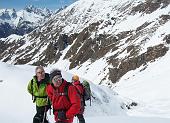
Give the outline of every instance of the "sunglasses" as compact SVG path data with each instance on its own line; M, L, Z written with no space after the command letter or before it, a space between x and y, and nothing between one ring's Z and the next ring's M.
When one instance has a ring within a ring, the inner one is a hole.
M44 74L46 72L44 71L37 71L38 74Z
M54 76L53 81L56 82L61 82L62 81L62 77L56 78Z

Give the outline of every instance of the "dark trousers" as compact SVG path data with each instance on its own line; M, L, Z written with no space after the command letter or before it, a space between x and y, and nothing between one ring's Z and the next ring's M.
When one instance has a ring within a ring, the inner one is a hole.
M79 121L79 123L85 123L85 120L83 114L78 114L76 115Z
M33 123L42 123L44 118L44 123L48 123L48 121L46 117L46 114L47 110L45 106L41 106L41 107L36 106L36 113L33 119Z

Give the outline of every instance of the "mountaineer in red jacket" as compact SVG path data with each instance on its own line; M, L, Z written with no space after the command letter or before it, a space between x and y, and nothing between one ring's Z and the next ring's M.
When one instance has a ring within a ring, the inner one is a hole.
M72 84L76 87L77 91L80 96L81 100L81 107L79 113L76 115L79 120L79 123L85 123L85 120L83 115L85 107L84 92L85 91L84 86L80 83L79 78L79 76L77 75L73 75L72 80Z
M55 118L56 123L72 123L73 121L74 116L79 113L80 109L80 97L76 89L72 84L67 82L67 81L62 78L61 71L57 69L54 69L50 74L50 80L52 83L48 85L46 90L47 92L47 94L51 102L53 107L53 111Z

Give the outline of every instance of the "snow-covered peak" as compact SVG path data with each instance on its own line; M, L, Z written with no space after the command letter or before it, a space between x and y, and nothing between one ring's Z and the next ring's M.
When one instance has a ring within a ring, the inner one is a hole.
M0 19L5 20L15 19L17 17L16 10L14 9L0 9Z
M14 22L17 27L17 24L21 21L25 21L34 22L35 24L39 24L37 23L42 20L44 17L44 16L39 15L35 13L31 13L25 10L21 10L17 12L17 18Z
M121 94L124 100L133 99L140 105L135 109L129 110L131 115L169 117L170 97L166 95L169 94L168 71L170 51L168 51L170 46L170 31L168 27L170 26L170 1L148 0L80 0L56 14L45 24L22 38L14 36L14 40L8 38L2 41L2 61L14 64L29 64L49 66L50 70L51 69L50 65L63 71L70 72L97 84L106 85L110 87L115 87L114 89ZM113 99L111 95L107 95L108 91L93 88L95 91L94 95L96 95L101 102L106 102L110 99ZM90 112L95 112L99 113L101 109L93 111L86 109ZM110 110L114 110L108 104L104 103ZM112 84L117 82L117 84ZM113 105L115 105L113 100Z
M63 31L63 33L72 33L79 32L86 27L90 25L89 24L98 22L99 21L107 21L108 19L120 17L119 16L124 12L124 15L125 13L129 12L125 12L124 11L124 9L128 7L129 5L132 7L141 2L145 0L79 0L74 3L59 13L58 14L55 19L64 20L65 20L66 23L62 23L61 26L66 26L66 27ZM130 11L131 10L129 6L129 11Z
M23 35L30 32L38 26L44 23L53 13L53 12L46 8L41 9L30 5L31 6L28 6L24 9L17 11L14 9L0 9L0 29L1 35L0 33L0 38L2 37L6 37L10 35L10 34L14 34Z
M31 5L28 6L23 9L30 13L34 13L38 15L45 16L50 16L53 12L46 8L40 9L42 8L36 8L35 6Z
M20 22L21 21L27 21L32 23L32 22L36 25L38 24L39 26L39 22L48 17L52 15L53 13L52 11L46 8L40 9L42 8L37 8L31 5L26 7L24 7L26 8L18 11L17 11L14 9L0 9L0 22L5 22L10 23L16 26L17 28L17 26Z

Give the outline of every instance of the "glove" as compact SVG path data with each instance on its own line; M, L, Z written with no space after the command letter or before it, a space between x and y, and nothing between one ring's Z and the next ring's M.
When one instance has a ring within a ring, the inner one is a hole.
M52 109L51 106L52 105L46 105L46 110L49 111L47 110Z
M66 118L66 112L64 111L58 111L58 119L65 120Z

